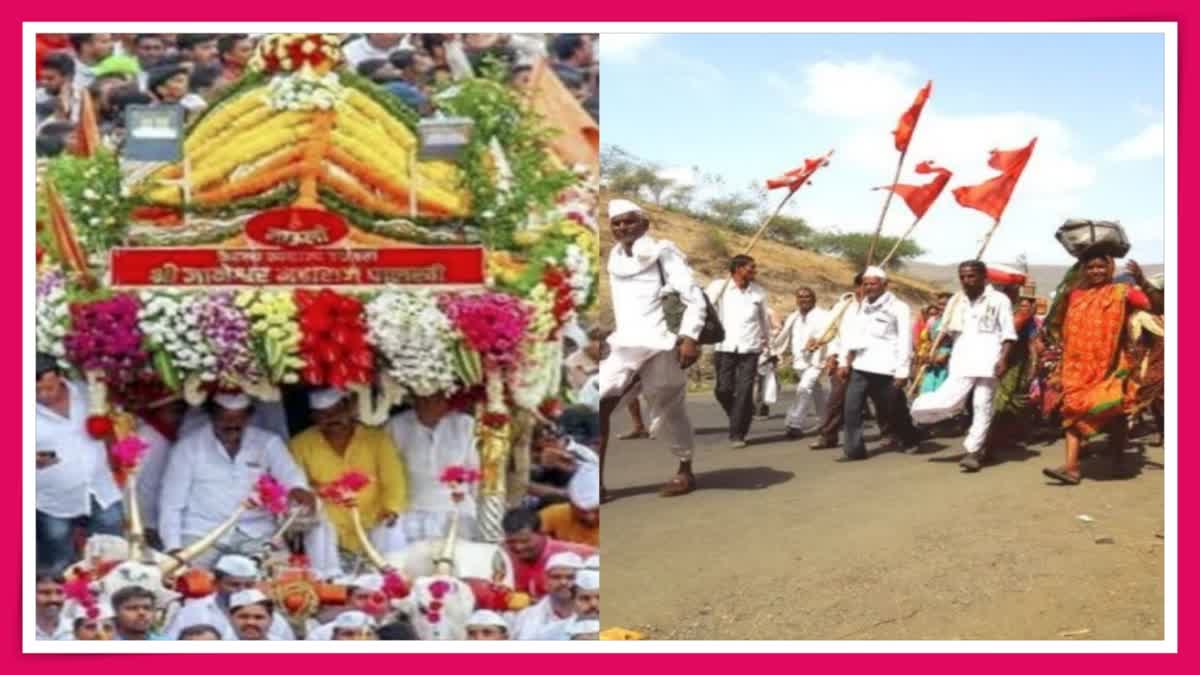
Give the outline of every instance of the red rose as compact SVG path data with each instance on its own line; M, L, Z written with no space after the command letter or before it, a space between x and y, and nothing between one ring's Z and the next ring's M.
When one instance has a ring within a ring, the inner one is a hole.
M86 421L86 429L89 435L96 439L104 439L113 433L113 425L111 420L108 416L96 415L90 415Z

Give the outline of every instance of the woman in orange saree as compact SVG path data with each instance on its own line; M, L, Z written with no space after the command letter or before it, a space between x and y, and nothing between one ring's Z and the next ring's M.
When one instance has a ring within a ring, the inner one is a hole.
M1110 433L1109 442L1116 461L1125 448L1127 429L1125 415L1134 403L1136 393L1130 383L1130 361L1124 331L1128 308L1149 308L1148 298L1137 288L1113 281L1114 260L1108 255L1092 255L1082 258L1083 280L1068 296L1062 331L1062 356L1059 368L1062 391L1060 411L1066 438L1066 463L1060 467L1043 469L1043 474L1064 484L1077 485L1081 479L1079 458L1082 441L1107 429Z

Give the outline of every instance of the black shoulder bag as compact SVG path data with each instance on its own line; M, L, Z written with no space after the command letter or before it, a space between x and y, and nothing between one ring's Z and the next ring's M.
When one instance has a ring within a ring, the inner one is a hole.
M725 340L725 332L715 307L701 288L701 293L705 303L705 317L703 326L697 338L697 343L702 346L720 343ZM677 292L672 292L664 298L664 311L669 331L678 334L685 307ZM667 285L661 261L656 261L661 284L665 288Z

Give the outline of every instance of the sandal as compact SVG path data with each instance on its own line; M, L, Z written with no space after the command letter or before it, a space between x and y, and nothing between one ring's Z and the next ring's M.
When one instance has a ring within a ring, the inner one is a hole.
M618 436L618 440L648 439L650 436L649 432L645 429L629 431L628 433Z
M1046 468L1041 472L1047 477L1056 480L1066 485L1078 485L1081 480L1081 475L1079 471L1072 472L1066 466L1055 468Z
M687 474L677 474L664 486L660 492L660 496L665 497L675 497L685 495L695 490L696 486L694 476Z

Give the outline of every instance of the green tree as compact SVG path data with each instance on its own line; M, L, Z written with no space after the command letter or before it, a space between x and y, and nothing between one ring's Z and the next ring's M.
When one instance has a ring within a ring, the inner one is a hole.
M724 195L726 196L709 199L706 204L707 211L715 221L737 229L743 229L747 226L744 220L745 216L754 210L756 203L736 192Z
M873 236L873 233L845 232L835 231L814 236L813 247L820 252L841 257L858 270L865 268L867 256ZM901 268L906 261L924 254L924 250L912 240L905 240L889 262L890 268ZM897 241L897 237L881 236L876 248L877 254L881 250L885 255Z

